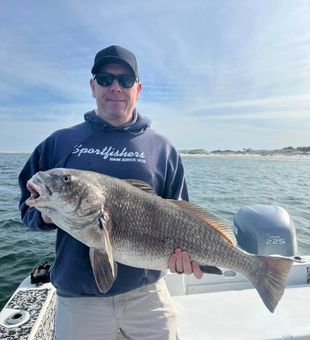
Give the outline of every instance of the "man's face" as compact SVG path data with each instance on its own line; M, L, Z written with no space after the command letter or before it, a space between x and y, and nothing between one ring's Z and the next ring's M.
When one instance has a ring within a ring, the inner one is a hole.
M133 112L142 87L141 83L134 83L133 87L127 88L121 86L115 78L112 84L106 87L99 85L96 79L91 79L90 84L92 92L92 96L96 99L98 111L98 116L114 126L120 126L129 123L133 117ZM115 75L131 74L129 68L124 65L118 64L108 64L101 67L98 73L109 73Z

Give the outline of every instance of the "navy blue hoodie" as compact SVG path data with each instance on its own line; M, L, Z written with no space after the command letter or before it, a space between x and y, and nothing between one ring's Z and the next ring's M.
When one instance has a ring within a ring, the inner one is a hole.
M56 258L52 270L51 281L57 289L57 294L64 297L85 296L110 296L126 292L156 281L164 274L159 271L142 269L118 264L118 276L110 290L105 295L99 291L96 284L89 259L89 248L53 224L45 224L39 211L26 205L25 200L30 196L25 184L36 172L58 167L73 168L94 171L122 179L137 179L145 181L153 187L158 195L167 198L188 200L188 196L183 167L180 157L168 140L150 128L150 120L135 112L134 120L130 124L120 127L113 127L96 115L95 110L84 114L85 122L72 127L56 131L40 144L36 148L25 165L19 177L21 192L20 209L23 222L32 230L46 231L57 228L56 251ZM133 214L139 214L133 210Z

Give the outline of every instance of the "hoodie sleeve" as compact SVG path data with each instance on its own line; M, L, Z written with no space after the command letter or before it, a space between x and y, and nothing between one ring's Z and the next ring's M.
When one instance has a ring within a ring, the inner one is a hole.
M48 161L48 155L50 156L47 149L46 142L42 142L34 151L26 163L19 176L19 184L21 192L21 196L19 206L23 223L29 227L29 229L37 231L37 230L46 231L51 230L57 228L54 224L45 224L41 216L41 214L37 209L28 207L25 203L30 194L26 186L27 182L36 172L40 171L49 170Z
M49 230L57 228L54 224L45 224L38 209L28 207L25 203L30 194L26 186L27 182L33 175L39 171L45 171L57 167L63 167L68 156L72 151L75 145L80 143L94 133L90 124L81 123L70 128L67 128L56 131L52 134L40 144L39 144L30 157L19 175L19 184L21 191L21 197L19 205L22 221L32 230Z
M169 198L177 200L187 200L188 202L189 198L186 181L184 173L184 169L182 161L180 156L176 150L173 148L168 160L166 178L164 191L162 196L165 198Z

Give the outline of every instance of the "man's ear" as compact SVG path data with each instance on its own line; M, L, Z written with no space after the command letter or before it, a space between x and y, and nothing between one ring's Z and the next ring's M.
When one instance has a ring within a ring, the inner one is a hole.
M92 77L90 80L90 86L92 93L92 97L95 98L95 81Z
M142 88L142 84L140 83L138 83L137 88L137 99L136 97L137 101L140 97L140 95Z

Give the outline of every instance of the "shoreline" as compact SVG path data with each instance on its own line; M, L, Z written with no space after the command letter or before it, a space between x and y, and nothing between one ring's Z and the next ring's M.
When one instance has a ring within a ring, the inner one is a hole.
M255 158L259 159L278 160L310 160L310 154L286 154L282 153L276 154L269 153L264 154L258 153L241 153L243 152L227 153L223 152L217 153L188 153L180 152L180 156L183 157L211 157L244 158L250 158L248 159Z
M274 151L275 152L265 150L260 152L250 151L239 151L241 152L235 151L220 151L208 152L206 151L202 152L196 151L194 152L182 150L179 153L181 157L196 157L200 158L205 157L214 157L214 158L218 157L233 158L241 158L275 160L310 160L310 153L306 153L298 152L295 153ZM31 155L27 152L12 152L0 151L0 155Z

